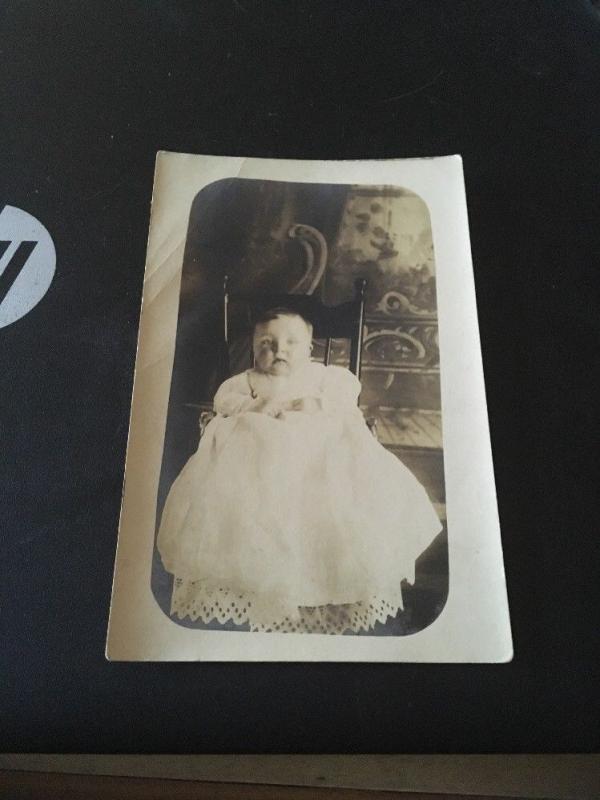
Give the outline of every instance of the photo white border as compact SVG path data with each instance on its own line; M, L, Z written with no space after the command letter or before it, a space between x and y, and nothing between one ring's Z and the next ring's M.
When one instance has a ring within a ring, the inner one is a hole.
M487 414L461 156L420 159L365 161L308 161L207 156L161 152L157 155L121 514L106 653L110 661L279 661L493 663L510 661L513 653ZM450 585L446 605L436 620L420 632L404 636L336 636L324 634L258 633L189 629L166 617L150 590L154 544L156 504L175 346L183 256L192 202L201 189L218 180L235 177L284 182L399 186L418 194L429 207L435 252L441 365L441 387Z

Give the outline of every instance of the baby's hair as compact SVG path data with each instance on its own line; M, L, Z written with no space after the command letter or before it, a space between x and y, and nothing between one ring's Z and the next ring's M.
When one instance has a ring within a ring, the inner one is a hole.
M295 317L301 319L305 324L311 337L313 333L313 326L310 321L305 318L302 314L294 310L284 307L277 307L275 308L269 309L257 315L254 321L254 329L260 324L265 324L281 317Z

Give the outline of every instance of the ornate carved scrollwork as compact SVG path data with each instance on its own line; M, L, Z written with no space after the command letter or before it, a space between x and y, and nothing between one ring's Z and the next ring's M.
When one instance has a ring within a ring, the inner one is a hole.
M392 364L406 362L416 363L423 362L426 357L426 351L424 345L414 336L415 331L414 325L410 331L398 328L371 331L367 330L364 340L364 350L372 363L382 362L386 364Z
M367 318L363 343L363 367L367 370L400 371L413 370L437 370L439 363L439 353L437 325L431 322L410 321L402 322L396 320L393 328L387 325L385 319ZM344 340L332 340L332 363L346 363L348 358L348 343ZM320 359L324 347L316 341L314 353L315 358Z
M325 238L316 228L300 223L291 226L288 232L289 238L298 240L305 253L306 259L306 265L305 272L297 283L289 291L294 294L313 294L320 282L326 269L328 250Z
M398 291L392 290L385 293L379 302L375 307L377 311L390 316L395 316L403 314L408 314L422 316L432 315L430 310L421 308L413 304L408 296Z

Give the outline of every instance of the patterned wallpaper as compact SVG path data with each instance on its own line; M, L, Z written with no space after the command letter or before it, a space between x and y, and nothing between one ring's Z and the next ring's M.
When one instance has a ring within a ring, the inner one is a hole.
M326 286L326 296L329 302L338 302L351 294L354 277L366 277L369 282L367 310L388 312L397 311L417 314L436 311L435 282L435 266L431 228L428 210L424 202L416 195L402 189L353 187L348 194L337 239L331 249Z
M393 187L359 187L349 189L337 237L331 245L324 281L323 295L326 302L333 304L349 299L352 295L354 281L358 276L367 278L368 284L363 362L363 401L369 405L439 409L439 359L434 252L429 212L423 200L409 191ZM334 348L334 360L344 364L346 356L344 343L338 342Z

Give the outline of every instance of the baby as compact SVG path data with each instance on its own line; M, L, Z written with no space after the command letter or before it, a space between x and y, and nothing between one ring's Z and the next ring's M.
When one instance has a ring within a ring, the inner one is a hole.
M422 486L405 466L373 438L357 405L361 384L348 369L311 362L312 328L298 313L277 307L258 318L253 335L254 367L223 382L214 398L215 417L208 425L198 447L171 488L162 516L157 543L165 568L175 576L171 612L173 616L249 625L253 631L329 633L368 630L402 608L401 580L414 580L414 562L442 527Z
M262 413L280 420L286 419L287 412L299 412L313 414L326 408L333 383L345 383L351 395L352 406L355 411L360 387L358 380L346 370L338 367L324 367L311 361L312 341L312 325L296 313L284 308L277 308L266 312L256 320L253 337L254 368L225 381L216 393L214 403L215 411L225 417L244 411Z
M275 309L261 316L255 327L253 338L253 348L256 372L270 376L274 381L287 378L309 362L312 349L312 326L299 316L285 309ZM323 407L318 397L299 397L284 403L275 399L257 399L257 404L254 410L282 419L286 411L300 411L306 413L314 413Z

